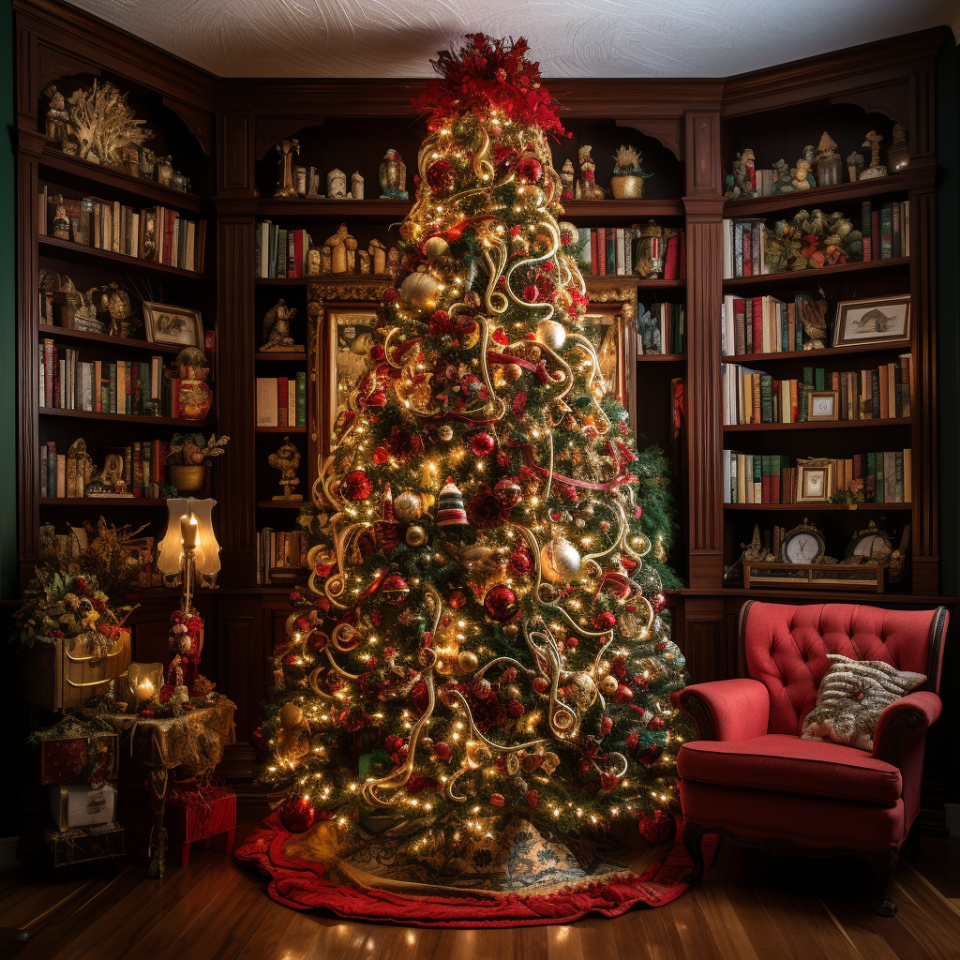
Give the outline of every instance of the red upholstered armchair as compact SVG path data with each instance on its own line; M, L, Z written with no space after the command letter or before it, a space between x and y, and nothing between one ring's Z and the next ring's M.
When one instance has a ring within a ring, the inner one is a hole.
M942 643L948 619L947 610L907 611L846 604L790 605L750 601L742 609L739 622L740 672L745 678L693 685L673 694L674 704L694 718L701 739L683 745L677 759L686 846L695 866L687 882L698 883L703 877L702 835L714 832L776 853L826 857L852 853L870 862L874 871L874 910L891 917L897 909L886 897L901 848L918 814L926 731L940 714L939 684ZM839 744L799 739L803 720L815 705L820 682L829 669L831 652L859 660L881 660L901 670L925 673L927 682L883 711L876 728L872 753Z

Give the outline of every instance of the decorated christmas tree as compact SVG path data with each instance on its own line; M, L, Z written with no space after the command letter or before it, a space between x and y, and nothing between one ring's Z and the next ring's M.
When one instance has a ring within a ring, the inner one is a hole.
M647 838L668 839L674 831L675 757L684 734L668 696L684 684L683 659L662 618L664 582L677 582L665 564L670 507L657 452L638 453L624 409L604 382L584 284L558 223L560 187L548 139L566 135L524 42L491 41L478 34L459 53L442 52L434 65L439 75L416 104L427 114L428 134L418 155L417 197L401 228L403 260L396 285L382 299L365 373L339 417L333 454L322 464L313 499L332 516L329 535L311 549L309 587L294 592L288 643L276 652L274 692L261 731L265 782L290 793L278 812L285 830L296 833L327 820L348 838L378 822L408 823L410 843L436 842L437 835L490 841L519 817L550 837L568 837L633 819Z

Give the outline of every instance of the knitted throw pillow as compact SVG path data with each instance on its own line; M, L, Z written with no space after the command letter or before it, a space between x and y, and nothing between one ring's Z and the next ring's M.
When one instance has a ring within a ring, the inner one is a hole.
M821 682L815 707L804 720L801 733L802 739L831 741L872 752L874 732L880 716L885 708L924 682L927 678L919 673L899 671L883 661L856 661L839 654L832 654L827 656L832 662L830 669Z

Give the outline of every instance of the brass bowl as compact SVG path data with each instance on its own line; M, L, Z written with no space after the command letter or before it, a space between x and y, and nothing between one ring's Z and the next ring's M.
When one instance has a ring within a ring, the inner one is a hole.
M641 199L642 197L645 178L633 175L615 176L611 177L611 189L614 196L617 200L636 199Z
M180 494L192 494L203 489L206 476L206 466L202 465L169 465L168 469L170 481Z

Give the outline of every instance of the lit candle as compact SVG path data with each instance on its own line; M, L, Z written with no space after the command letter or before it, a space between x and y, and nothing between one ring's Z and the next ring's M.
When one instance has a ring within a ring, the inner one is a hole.
M191 511L181 517L181 535L184 547L191 549L196 549L198 526L196 516Z
M150 679L145 677L137 684L137 696L140 701L148 701L152 699L154 692L154 686Z

